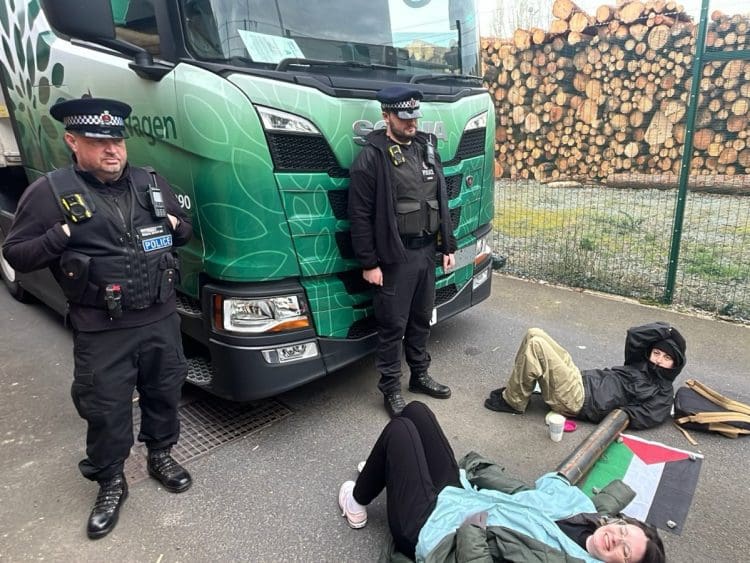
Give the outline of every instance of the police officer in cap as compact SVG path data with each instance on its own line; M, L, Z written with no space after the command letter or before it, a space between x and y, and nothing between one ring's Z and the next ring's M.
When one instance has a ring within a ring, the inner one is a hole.
M436 136L417 131L417 119L421 117L420 104L422 93L418 90L401 86L390 86L377 93L386 126L367 135L366 144L352 166L348 208L354 252L363 269L363 278L374 287L373 303L378 334L376 367L380 375L378 387L383 394L385 407L391 417L399 415L405 405L400 384L402 347L410 370L409 391L443 399L450 397L450 389L434 380L428 373L430 358L427 347L435 295L435 251L442 253L442 267L447 272L453 267L456 244L449 212L445 178L436 150Z
M127 164L125 121L131 110L129 105L110 99L84 98L56 103L49 112L65 126L64 140L72 152L74 164L45 175L28 187L19 202L13 225L3 245L4 256L14 269L24 273L49 267L69 301L69 317L74 333L74 378L71 395L79 414L88 422L86 458L78 464L83 477L99 482L100 489L86 527L90 539L106 536L116 525L120 508L129 492L122 468L133 443L132 410L133 392L137 390L142 422L138 439L146 443L148 450L147 472L171 492L180 493L191 487L191 476L169 453L179 436L178 403L187 371L180 338L180 320L176 311L175 287L180 275L174 247L185 244L193 234L190 221L181 209L169 184L152 170Z

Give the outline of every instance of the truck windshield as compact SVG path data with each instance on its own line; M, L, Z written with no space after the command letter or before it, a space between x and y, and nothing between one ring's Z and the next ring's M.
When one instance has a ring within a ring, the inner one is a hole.
M318 63L309 67L311 72L321 71L321 61L333 63L325 68L327 73L351 67L377 65L397 68L398 75L477 75L479 71L479 43L475 0L181 0L182 16L187 48L196 59L230 64L283 69L291 59L305 59Z

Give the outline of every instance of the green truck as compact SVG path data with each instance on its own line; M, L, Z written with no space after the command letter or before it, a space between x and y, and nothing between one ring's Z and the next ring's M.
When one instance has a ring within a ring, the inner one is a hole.
M8 0L0 4L1 76L3 98L0 103L0 139L12 146L0 162L0 239L8 230L19 198L28 184L47 172L70 163L60 124L51 119L48 110L57 101L85 95L121 99L134 108L127 123L129 160L136 165L152 165L171 182L184 209L192 216L196 237L180 251L182 274L178 304L189 361L189 381L223 398L245 401L271 396L332 372L373 351L376 339L371 292L352 253L347 214L348 171L368 131L384 126L375 92L392 83L408 83L424 91L422 129L435 134L447 177L452 218L459 248L456 268L447 274L436 261L438 279L433 322L441 322L487 298L491 285L490 229L493 216L494 109L489 94L481 88L477 7L474 0L86 0ZM33 295L63 313L66 301L47 271L19 275L0 257L0 271L7 287L18 300Z

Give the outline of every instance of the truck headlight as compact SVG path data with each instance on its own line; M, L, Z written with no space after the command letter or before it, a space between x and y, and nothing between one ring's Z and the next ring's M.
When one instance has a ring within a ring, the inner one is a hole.
M475 267L480 265L480 264L491 256L492 250L490 245L488 241L489 237L489 233L476 241L476 248L474 262Z
M486 129L488 112L486 111L475 116L470 119L465 127L464 131L469 131L484 128Z
M311 327L304 299L296 295L259 298L249 298L227 297L215 293L214 298L214 327L228 331L246 333L256 333L279 332Z
M304 133L308 134L321 135L320 131L308 120L300 116L275 109L262 106L255 106L261 118L263 126L266 131L272 131L288 133Z

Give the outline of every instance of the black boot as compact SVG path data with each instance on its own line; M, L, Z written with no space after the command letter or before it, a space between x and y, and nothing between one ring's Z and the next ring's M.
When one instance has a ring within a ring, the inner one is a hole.
M505 412L513 414L523 414L523 412L517 410L506 402L503 396L503 394L505 387L500 388L490 392L490 397L486 399L484 404L487 409L499 412Z
M97 495L95 503L88 520L87 529L87 534L90 539L97 539L107 535L117 524L120 508L129 494L126 480L123 474L120 474L106 480L99 481L100 489Z
M400 415L406 405L400 390L393 391L384 393L384 405L390 417L393 418Z
M192 479L188 471L181 466L170 454L170 448L156 449L148 451L147 467L149 475L159 481L164 487L167 490L174 493L180 493L185 491L192 485Z
M451 395L451 391L449 387L441 384L432 379L426 371L418 374L412 374L409 385L409 391L415 393L422 393L436 398L445 399L449 398Z

